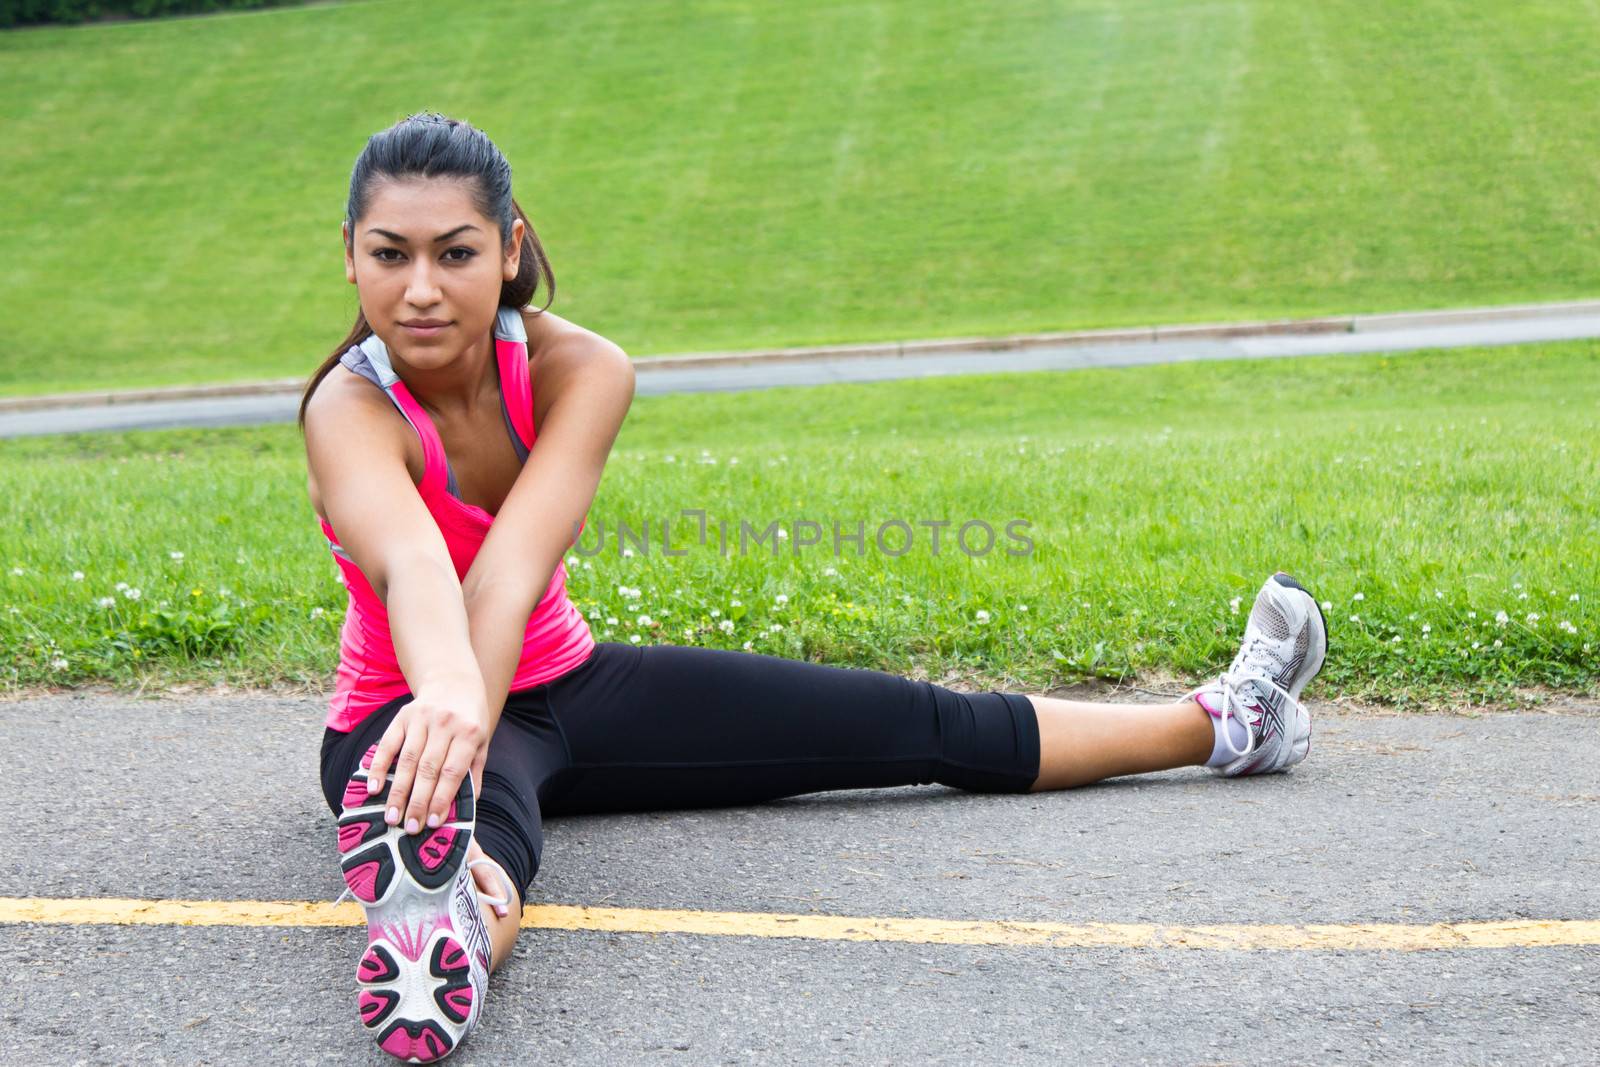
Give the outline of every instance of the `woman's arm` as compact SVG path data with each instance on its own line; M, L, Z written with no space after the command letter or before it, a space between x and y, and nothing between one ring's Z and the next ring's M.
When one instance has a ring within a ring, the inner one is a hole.
M534 445L462 583L467 619L487 701L489 733L493 733L519 662L528 618L547 589L560 558L576 539L575 531L593 501L607 457L632 401L635 379L631 360L612 341L571 326L540 356L535 383L539 428Z
M387 400L364 384L325 382L313 397L306 414L305 431L310 487L344 548L385 606L398 663L414 697L385 732L371 768L371 781L381 784L390 759L397 757L387 822L394 825L402 817L419 827L442 820L463 778L480 763L490 733L482 676L476 663L461 588L441 532L419 496L406 466L404 438Z

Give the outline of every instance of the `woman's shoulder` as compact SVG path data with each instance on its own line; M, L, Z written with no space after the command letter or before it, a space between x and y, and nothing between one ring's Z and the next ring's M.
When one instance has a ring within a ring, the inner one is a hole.
M338 364L318 385L307 404L305 426L308 461L312 458L313 440L318 439L331 448L324 454L336 456L346 451L340 443L355 441L363 442L363 451L400 451L413 483L420 483L424 473L425 456L419 439L382 388ZM308 462L308 488L316 511L325 517L314 462Z
M541 362L549 362L612 356L625 356L621 348L605 336L551 312L525 308L521 310L527 334L530 366L536 369Z
M632 363L622 348L603 336L548 311L538 312L523 309L524 320L527 327L530 377L534 396L534 420L536 433L540 431L552 403L570 382L582 377L592 380L597 368L604 368L617 393L631 399L634 383Z

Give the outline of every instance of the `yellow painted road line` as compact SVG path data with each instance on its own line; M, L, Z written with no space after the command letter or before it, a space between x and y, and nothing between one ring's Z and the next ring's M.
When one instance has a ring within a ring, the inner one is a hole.
M1071 924L993 920L955 920L534 905L525 908L522 926L531 929L966 945L1072 948L1243 950L1391 950L1494 949L1600 945L1600 920L1480 921L1430 924L1186 925L1099 923ZM266 927L329 927L361 925L363 914L355 903L113 899L0 898L0 923Z

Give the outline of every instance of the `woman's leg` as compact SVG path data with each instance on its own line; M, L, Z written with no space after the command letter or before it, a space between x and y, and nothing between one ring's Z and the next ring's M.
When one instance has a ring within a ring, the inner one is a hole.
M878 671L842 668L759 654L674 646L631 646L602 642L596 656L599 668L579 678L551 683L549 704L570 748L572 774L546 803L547 814L732 805L825 790L939 783L973 791L1021 792L1083 784L1103 777L1203 762L1211 751L1211 718L1195 703L1149 707L1087 705L1010 693L964 693Z
M1041 754L1039 776L1030 788L1032 792L1070 788L1117 776L1204 764L1212 754L1215 735L1212 717L1195 701L1158 705L1131 705L1084 703L1030 695L1038 720Z

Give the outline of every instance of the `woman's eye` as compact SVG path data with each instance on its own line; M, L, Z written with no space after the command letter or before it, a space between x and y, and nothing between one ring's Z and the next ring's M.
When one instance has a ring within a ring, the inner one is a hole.
M462 246L458 246L448 250L445 255L447 261L459 263L465 262L477 255L475 250ZM372 252L373 257L381 262L390 263L398 262L403 256L398 250L391 248L381 248ZM394 258L390 257L387 253L394 253ZM455 256L454 253L465 253L460 256Z

